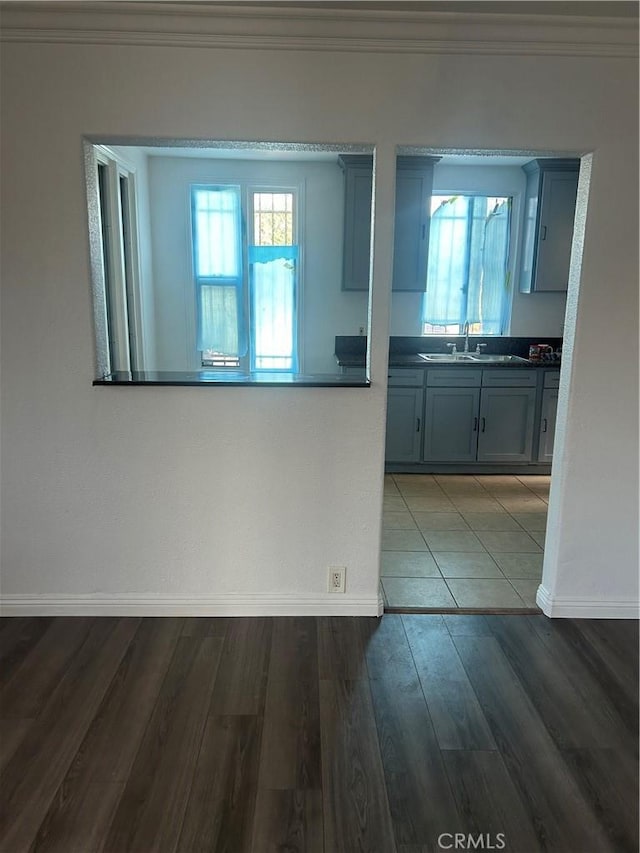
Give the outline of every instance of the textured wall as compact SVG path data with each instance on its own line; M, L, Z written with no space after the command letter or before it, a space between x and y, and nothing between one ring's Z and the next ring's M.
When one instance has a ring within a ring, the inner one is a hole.
M574 286L575 356L563 366L558 447L545 581L549 594L628 601L636 595L637 363L637 88L634 60L579 57L260 51L93 45L5 44L2 53L2 254L2 573L4 594L158 594L295 593L324 596L327 564L347 565L349 594L371 603L376 599L379 563L395 149L397 143L462 148L595 152L581 278ZM92 327L81 139L83 133L376 143L378 186L372 313L372 389L94 388ZM626 358L614 363L598 354L604 338L622 341Z

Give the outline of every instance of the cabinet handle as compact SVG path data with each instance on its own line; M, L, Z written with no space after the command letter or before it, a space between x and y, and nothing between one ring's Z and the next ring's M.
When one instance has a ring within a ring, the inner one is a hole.
M542 226L541 231L541 235L540 239L543 241L546 240L547 232L547 226Z
M472 432L476 432L478 428L478 417L474 417Z
M417 418L416 425L416 432L418 432L420 431L421 419L419 418Z
M542 428L542 432L545 433L547 432L548 424L547 418L544 418L542 422L543 426Z
M486 421L485 417L482 417L481 420L481 432L485 432L486 425Z
M426 236L426 226L424 223L422 226L422 240L424 240Z

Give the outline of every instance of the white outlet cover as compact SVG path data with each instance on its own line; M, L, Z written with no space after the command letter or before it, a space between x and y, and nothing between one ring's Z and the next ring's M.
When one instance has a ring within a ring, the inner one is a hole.
M328 591L331 593L344 593L346 586L346 567L336 566L330 566L328 572ZM334 579L340 582L334 582Z

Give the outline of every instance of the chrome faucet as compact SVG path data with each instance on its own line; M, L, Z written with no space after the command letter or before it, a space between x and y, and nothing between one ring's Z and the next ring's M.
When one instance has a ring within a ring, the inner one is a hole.
M465 336L464 353L469 353L469 325L470 325L468 321L465 321L463 328L463 333Z

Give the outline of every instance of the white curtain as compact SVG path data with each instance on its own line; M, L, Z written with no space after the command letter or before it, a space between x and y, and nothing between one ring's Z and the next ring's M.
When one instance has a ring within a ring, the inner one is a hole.
M298 254L298 246L250 246L249 252L251 295L252 370L268 369L294 371L298 370L296 322L296 269Z
M202 351L211 350L226 356L239 357L246 354L247 348L246 325L244 321L242 285L243 281L242 262L240 189L236 186L218 187L194 187L192 193L192 208L195 255L194 261L197 298L197 348Z
M469 323L480 323L482 334L500 334L505 327L508 298L508 278L507 274L510 208L510 199L495 200L488 197L459 195L445 198L431 216L428 269L423 318L425 323L441 326Z

